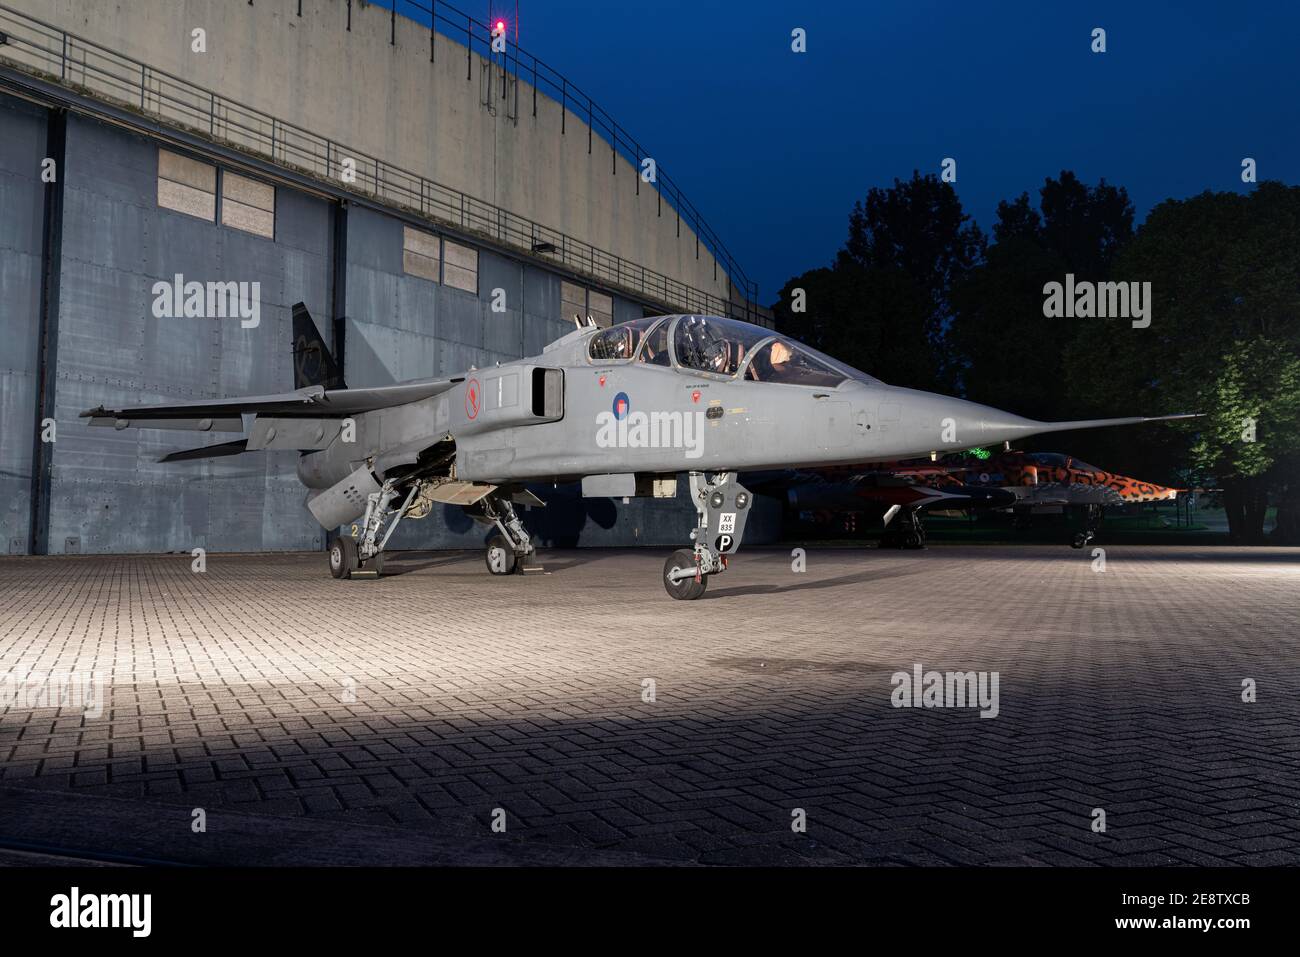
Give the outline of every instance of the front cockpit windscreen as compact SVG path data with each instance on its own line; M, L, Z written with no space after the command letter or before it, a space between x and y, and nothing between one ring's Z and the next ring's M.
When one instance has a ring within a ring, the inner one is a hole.
M676 325L673 341L677 363L681 368L732 377L740 369L750 349L772 335L770 331L745 323L714 316L691 316L681 316Z
M647 317L612 326L593 335L589 342L589 356L592 360L603 361L632 359L645 332L663 317Z
M847 376L818 359L795 343L781 339L774 339L758 349L751 358L744 378L756 381L830 388L834 388L846 380Z

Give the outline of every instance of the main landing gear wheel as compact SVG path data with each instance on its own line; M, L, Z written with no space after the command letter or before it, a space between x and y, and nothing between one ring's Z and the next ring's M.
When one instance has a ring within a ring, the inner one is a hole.
M342 536L334 539L328 554L331 576L336 579L346 579L359 568L359 556L356 541L350 537Z
M492 575L510 575L517 569L517 557L515 551L503 536L497 535L490 538L487 544L485 559L488 570Z
M364 567L368 570L373 571L377 577L382 576L385 562L385 553L381 551L377 553L365 563Z
M707 588L708 575L698 574L698 566L694 551L689 549L681 549L674 552L666 561L664 567L664 582L666 590L672 598L680 600L692 600L700 598ZM688 571L695 573L686 577L675 579L674 575Z

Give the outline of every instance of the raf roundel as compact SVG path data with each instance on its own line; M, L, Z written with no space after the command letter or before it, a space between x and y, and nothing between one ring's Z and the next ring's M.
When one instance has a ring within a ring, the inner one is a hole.
M628 395L624 392L619 392L614 399L612 408L614 416L618 420L624 419L627 415L630 408L630 401Z

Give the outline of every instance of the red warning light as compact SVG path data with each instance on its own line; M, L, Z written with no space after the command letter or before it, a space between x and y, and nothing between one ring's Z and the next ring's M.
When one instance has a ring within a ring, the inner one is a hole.
M505 33L505 20L497 20L495 24L495 30L500 33Z

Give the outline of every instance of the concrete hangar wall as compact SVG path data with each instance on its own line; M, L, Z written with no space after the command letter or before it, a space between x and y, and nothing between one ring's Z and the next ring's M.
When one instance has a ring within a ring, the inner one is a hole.
M234 438L177 432L91 430L77 414L93 406L280 391L293 383L289 306L302 298L342 355L349 384L366 385L455 372L533 353L572 326L560 317L586 307L611 322L693 304L673 302L678 285L665 283L666 296L640 294L396 204L358 195L295 169L151 117L148 110L123 110L120 96L96 96L95 84L59 82L49 42L63 22L86 29L97 12L188 8L229 30L246 3L163 4L140 0L138 4L40 3L46 26L25 36L26 16L0 8L0 176L0 539L11 553L87 553L318 548L325 538L304 507L292 452L269 452L162 465L155 460L165 451ZM624 507L557 489L549 507L525 517L545 544L667 544L681 542L692 518L683 501L635 501ZM154 284L180 274L188 280L259 283L259 322L155 316ZM456 509L399 528L398 546L478 546L484 536ZM507 311L491 310L492 289L507 289ZM320 40L315 56L352 38L346 34ZM43 441L41 423L51 420L54 441ZM55 160L53 183L42 178L48 159ZM264 29L294 30L274 17ZM87 80L98 73L87 53Z

